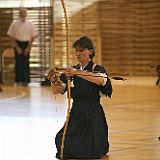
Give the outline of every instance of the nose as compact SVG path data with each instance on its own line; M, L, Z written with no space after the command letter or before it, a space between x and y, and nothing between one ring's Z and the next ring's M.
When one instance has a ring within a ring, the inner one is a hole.
M81 55L81 52L77 51L74 53L77 55Z

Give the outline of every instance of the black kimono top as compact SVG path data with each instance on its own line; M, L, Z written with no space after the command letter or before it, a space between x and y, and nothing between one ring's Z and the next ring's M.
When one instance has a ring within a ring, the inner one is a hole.
M73 85L71 88L71 98L76 99L99 99L100 97L100 92L105 95L111 98L112 92L112 85L110 80L107 76L107 81L105 85L104 86L95 84L75 75L76 76L71 77L71 81ZM104 67L100 65L95 65L94 70L95 72L106 73L106 75L107 75L106 71ZM88 71L93 72L93 65L94 65L93 61L90 61L85 67L83 70L87 70ZM65 75L63 73L60 78L63 82L63 83L67 84L67 80ZM80 65L78 64L79 65L73 66L73 67L77 69L80 69Z

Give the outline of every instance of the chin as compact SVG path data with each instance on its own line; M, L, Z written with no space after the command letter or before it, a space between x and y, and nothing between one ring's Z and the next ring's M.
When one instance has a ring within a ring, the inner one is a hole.
M80 61L83 59L77 57L77 60Z

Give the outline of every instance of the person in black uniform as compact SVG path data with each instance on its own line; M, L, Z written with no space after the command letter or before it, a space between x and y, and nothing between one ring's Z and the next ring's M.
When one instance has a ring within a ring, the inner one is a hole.
M71 81L71 97L73 100L72 107L70 112L70 116L66 133L64 147L64 158L75 159L97 159L109 152L108 129L108 127L105 115L102 107L100 101L101 94L111 98L112 91L112 87L111 82L107 75L105 68L101 65L97 65L93 62L93 58L95 54L95 51L92 40L86 36L81 37L73 43L73 47L75 50L75 54L79 63L71 68L66 68L65 72L59 77L61 82L57 82L57 75L53 72L49 72L48 76L51 82L51 87L54 94L62 93L62 94L66 92L67 78L65 77L70 77ZM55 140L57 151L56 157L60 158L61 147L61 143L64 126L57 134ZM87 71L95 72L95 74L100 76L86 75ZM76 70L82 70L82 74L77 74Z

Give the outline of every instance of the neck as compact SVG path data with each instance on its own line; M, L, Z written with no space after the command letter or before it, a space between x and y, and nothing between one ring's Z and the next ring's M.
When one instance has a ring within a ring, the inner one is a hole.
M87 65L91 60L89 60L85 62L81 62L81 66L83 67Z
M25 22L25 18L20 18L21 22L25 23L23 22Z

